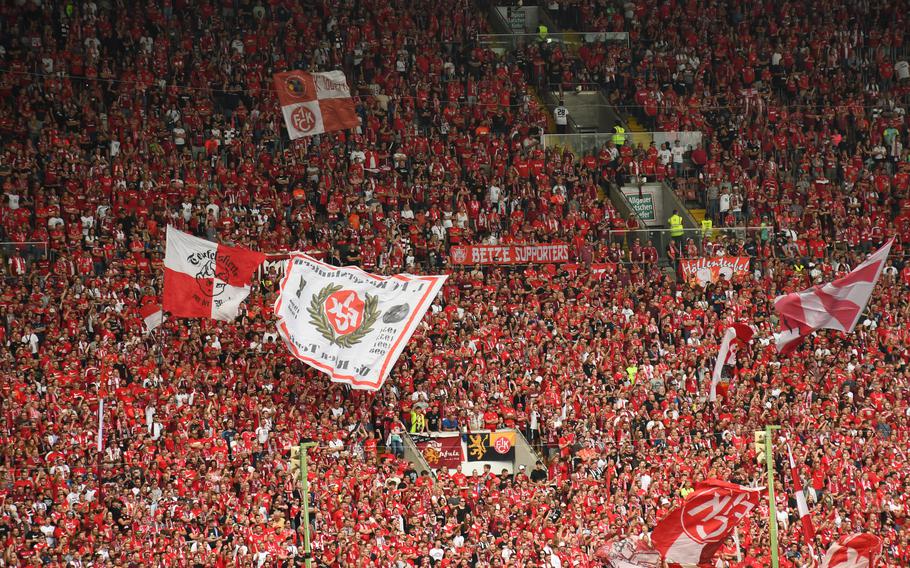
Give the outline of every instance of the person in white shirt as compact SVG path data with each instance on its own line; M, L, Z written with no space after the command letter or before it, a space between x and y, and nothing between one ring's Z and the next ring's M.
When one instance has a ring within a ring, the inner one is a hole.
M679 140L676 140L672 149L671 150L673 158L673 165L676 177L678 177L682 175L685 154L687 150L681 144Z
M662 166L666 166L670 164L672 160L673 155L669 147L669 143L665 143L661 147L658 153L658 157L660 162Z
M28 346L33 356L38 353L38 348L39 340L38 336L29 329L25 334L21 337L20 342Z
M186 142L186 131L181 125L177 125L172 131L174 136L174 142L178 149L179 150L183 148Z
M10 193L4 193L7 197L9 209L14 210L19 208L20 197L18 194Z
M497 181L490 185L488 189L488 197L490 201L493 205L498 205L500 200L501 192L501 188L496 184L500 181L497 177Z
M435 562L439 562L443 560L445 553L445 551L442 547L441 541L437 540L434 545L429 551L429 555Z
M562 134L566 133L568 121L569 111L564 105L564 101L560 99L558 106L555 107L553 113L557 129L557 133Z

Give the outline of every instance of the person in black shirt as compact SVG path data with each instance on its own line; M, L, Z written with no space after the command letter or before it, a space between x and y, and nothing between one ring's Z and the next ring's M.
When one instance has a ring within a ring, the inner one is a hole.
M541 483L545 482L548 478L548 474L546 469L544 466L542 461L538 460L535 466L530 475L530 478L533 483Z

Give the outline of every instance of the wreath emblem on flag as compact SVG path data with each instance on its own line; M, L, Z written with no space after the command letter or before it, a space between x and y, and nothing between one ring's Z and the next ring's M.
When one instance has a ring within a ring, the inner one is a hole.
M365 301L353 290L345 290L341 285L329 284L313 297L307 310L310 316L310 322L324 338L332 344L345 348L358 344L372 329L380 315L377 296L365 294Z

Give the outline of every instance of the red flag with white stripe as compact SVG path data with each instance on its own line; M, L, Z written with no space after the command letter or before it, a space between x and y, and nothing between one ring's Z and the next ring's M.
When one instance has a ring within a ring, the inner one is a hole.
M163 322L163 311L160 305L156 302L149 302L140 307L139 311L144 323L145 332L150 333Z
M819 329L832 329L849 333L853 330L866 306L884 267L894 239L893 238L855 269L843 277L821 286L815 286L809 289L780 296L775 299L774 309L780 316L782 332L776 335L777 350L782 354L790 353L798 347L804 338Z
M337 130L342 130L357 127L360 122L343 71L333 71L322 73L311 73L295 70L290 72L276 73L273 78L290 140Z
M754 333L751 327L745 324L736 323L727 329L723 337L720 345L717 360L712 375L712 379L710 389L710 401L716 401L718 386L721 381L723 368L726 365L732 360L732 354L731 348L734 341L743 345L750 341Z
M802 529L802 535L807 545L812 546L815 533L814 527L808 507L800 476L794 460L790 446L788 444L788 454L793 486L793 492L797 502L797 507L800 518Z
M651 534L652 545L669 564L696 565L708 563L735 529L758 505L763 489L746 487L714 479L700 483L679 508L673 510L658 523Z
M875 568L879 558L882 553L883 541L880 537L867 533L859 533L843 537L831 545L822 562L821 568Z
M249 295L252 275L265 259L264 254L246 249L219 244L187 234L168 225L164 269L163 309L175 316L191 318L201 317L230 322L238 315L240 304Z

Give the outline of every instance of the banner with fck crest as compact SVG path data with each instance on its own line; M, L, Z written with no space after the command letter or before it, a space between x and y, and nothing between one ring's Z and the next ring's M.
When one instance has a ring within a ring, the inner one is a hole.
M298 252L291 255L275 306L279 332L293 355L308 365L329 375L332 381L348 384L354 389L377 390L381 387L407 343L446 280L447 276L420 276L405 274L382 276L368 273L356 267L335 267Z

